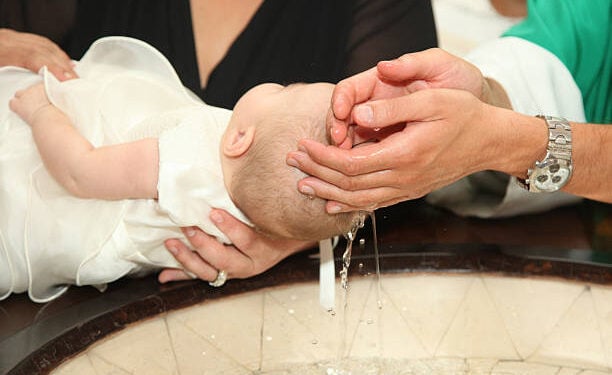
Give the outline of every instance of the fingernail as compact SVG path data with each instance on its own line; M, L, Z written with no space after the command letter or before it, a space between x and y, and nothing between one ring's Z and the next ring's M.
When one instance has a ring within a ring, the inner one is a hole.
M363 124L369 124L373 122L373 112L371 107L367 105L361 105L356 107L354 111L354 115L356 119L359 122Z
M215 223L222 223L223 221L223 217L218 212L214 211L212 211L210 215L210 219Z
M177 255L178 254L178 250L177 248L173 246L169 246L168 248L167 246L168 251L170 251L173 255Z
M187 228L189 229L186 229L185 233L187 237L193 237L195 235L196 231L192 228Z
M306 148L300 143L299 145L298 143L298 151L301 151L305 153L307 152Z
M327 212L333 214L338 213L340 212L342 208L340 205L336 204L330 204L328 207Z
M299 191L303 194L310 196L314 196L315 194L315 192L313 188L307 185L302 185L299 187Z
M69 72L64 72L64 77L68 79L72 78L74 76Z
M291 157L287 159L286 163L290 166L295 167L299 167L299 164L295 158Z

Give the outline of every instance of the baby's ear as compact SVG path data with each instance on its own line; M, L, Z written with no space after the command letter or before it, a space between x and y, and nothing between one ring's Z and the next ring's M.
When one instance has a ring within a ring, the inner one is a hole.
M227 130L227 133L223 140L223 154L228 157L238 157L244 154L249 148L253 142L255 131L255 126L249 126L244 129L240 129L233 127Z

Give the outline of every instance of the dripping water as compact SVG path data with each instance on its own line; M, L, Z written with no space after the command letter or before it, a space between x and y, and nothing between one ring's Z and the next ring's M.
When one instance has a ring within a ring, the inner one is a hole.
M348 233L345 235L346 241L346 247L342 257L342 268L340 272L341 285L343 293L342 302L342 337L341 344L339 348L338 359L342 359L344 353L347 340L347 324L348 294L349 289L348 276L348 271L350 266L353 244L355 240L358 230L364 227L366 216L370 217L372 224L374 251L375 265L375 269L377 280L377 305L379 310L382 309L381 289L380 280L380 267L377 236L376 225L376 221L374 212L364 212L360 212L359 218ZM332 315L336 315L334 311Z
M365 225L366 212L361 211L358 218L354 224L349 232L345 235L346 241L346 247L344 252L342 256L342 269L340 272L341 282L341 286L344 290L348 290L348 270L351 262L352 246L356 236L358 230Z
M349 232L345 234L346 242L345 250L342 256L342 267L340 274L342 293L342 303L341 332L342 338L340 341L340 345L338 349L338 361L344 357L345 347L347 340L347 325L348 295L349 286L348 283L348 272L351 260L352 246L358 230L365 225L366 213L361 211L358 218Z
M366 215L370 217L372 225L375 267L377 282L377 304L379 308L382 308L380 273L380 263L378 245L377 235L376 220L374 211L368 212L363 211L360 214L359 218L348 233L345 236L347 241L345 250L342 256L342 269L340 272L341 286L345 292L346 297L346 292L349 288L348 281L348 271L351 262L352 248L353 243L356 237L357 231L364 226ZM344 297L344 304L345 306L348 300Z
M383 307L381 295L381 283L380 264L378 244L376 222L375 213L376 212L372 211L367 214L370 216L372 226L373 238L374 253L375 263L376 281L377 289L377 305L380 310Z

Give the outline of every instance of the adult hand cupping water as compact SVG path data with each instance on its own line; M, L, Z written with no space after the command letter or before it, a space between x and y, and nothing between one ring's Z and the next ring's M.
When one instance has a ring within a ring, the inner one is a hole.
M326 146L310 140L299 141L301 150L290 154L288 163L296 165L311 176L299 182L299 188L304 194L315 195L330 200L327 204L327 210L332 213L349 210L364 209L369 210L420 197L438 188L449 184L469 174L486 169L504 170L503 166L494 164L503 161L498 154L503 142L512 136L510 129L492 126L502 115L497 113L506 110L485 104L469 93L461 90L435 89L421 91L407 95L404 101L405 107L403 114L406 124L402 130L391 134L376 142L347 150L332 146Z
M404 106L405 95L426 88L455 88L469 91L482 100L489 93L488 84L477 67L438 48L433 48L421 52L406 54L394 60L381 62L375 67L340 82L334 90L328 122L329 130L333 143L347 149L352 146L347 133L352 123L368 127L381 127L390 125L394 119L401 119ZM367 107L358 105L369 100ZM377 104L376 100L383 101Z
M405 55L398 59L380 63L374 68L340 82L335 89L332 99L332 110L328 118L328 126L333 142L340 147L328 146L308 140L301 140L298 151L289 154L287 161L311 176L300 181L298 188L304 193L328 199L327 210L332 213L360 209L373 209L420 197L476 171L487 169L507 170L512 168L499 158L497 154L501 142L513 136L512 129L488 124L507 123L495 119L503 117L502 108L491 106L485 102L510 107L508 100L495 84L484 79L478 68L466 61L438 49L431 50ZM364 140L363 129L382 129L394 125L393 132L381 132L376 143L359 144Z
M50 39L39 35L6 29L0 29L0 66L19 66L37 73L44 66L61 81L77 77L72 61L66 53Z

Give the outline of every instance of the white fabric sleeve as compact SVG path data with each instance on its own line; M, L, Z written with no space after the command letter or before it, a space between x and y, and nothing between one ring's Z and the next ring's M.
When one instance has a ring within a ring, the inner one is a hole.
M208 216L213 207L223 209L239 220L248 225L253 225L233 203L225 186L219 151L220 141L232 111L217 108L207 107L198 109L184 118L181 124L162 133L159 138L159 157L158 202L160 207L177 226L198 226L207 233L216 237L224 243L230 243L229 239L211 222Z
M473 51L465 58L480 69L485 77L493 78L504 87L515 111L529 115L543 114L563 117L571 121L584 122L585 118L581 92L569 71L557 57L542 47L522 39L513 37L506 37L484 44ZM560 206L578 202L581 198L562 192L550 193L529 193L517 185L514 177L509 178L501 173L484 171L467 177L455 183L431 193L427 197L427 201L435 205L442 206L464 216L491 217L500 217L545 211Z

